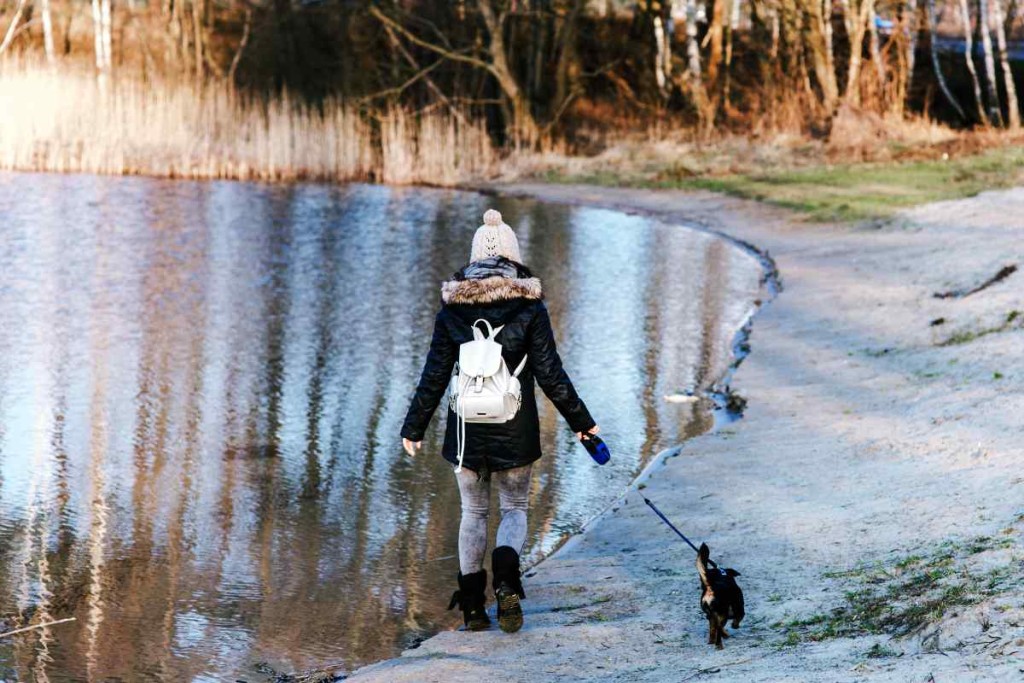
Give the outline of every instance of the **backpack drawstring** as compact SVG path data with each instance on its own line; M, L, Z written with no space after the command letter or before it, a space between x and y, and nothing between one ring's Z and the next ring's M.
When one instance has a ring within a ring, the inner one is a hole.
M458 474L461 473L464 456L466 433L466 423L464 415L464 395L460 392L457 398L456 405L457 427L456 433L457 443L457 466L454 473Z

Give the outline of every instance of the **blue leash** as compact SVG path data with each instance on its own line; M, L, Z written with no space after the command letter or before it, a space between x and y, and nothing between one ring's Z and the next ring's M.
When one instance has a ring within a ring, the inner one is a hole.
M699 549L677 528L672 523L648 498L643 497L644 502L684 541L696 552L699 554ZM717 564L708 558L708 563L713 568L718 569Z

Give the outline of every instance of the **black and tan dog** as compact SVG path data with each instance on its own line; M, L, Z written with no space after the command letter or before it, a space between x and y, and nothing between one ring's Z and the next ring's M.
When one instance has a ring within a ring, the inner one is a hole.
M708 643L715 645L717 649L723 649L723 638L729 637L725 627L726 622L732 618L732 628L738 628L745 614L743 594L735 579L740 573L731 568L721 569L716 566L708 567L710 551L706 543L701 543L696 564L701 583L700 607L707 617L709 624L709 634Z

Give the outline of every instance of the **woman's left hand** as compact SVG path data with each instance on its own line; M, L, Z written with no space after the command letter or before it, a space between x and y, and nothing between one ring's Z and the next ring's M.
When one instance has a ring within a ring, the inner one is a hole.
M405 451L410 457L414 457L416 453L422 446L422 441L414 442L404 437L402 440L403 447Z
M599 425L595 425L586 433L592 435L597 435L600 431ZM578 439L582 439L585 432L577 432L576 435Z

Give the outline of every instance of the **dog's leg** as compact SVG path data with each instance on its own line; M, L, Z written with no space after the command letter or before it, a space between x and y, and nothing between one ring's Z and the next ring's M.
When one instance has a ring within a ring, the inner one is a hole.
M741 591L735 596L735 601L732 607L732 625L734 629L740 627L740 623L745 615L744 597Z
M715 622L710 616L708 620L709 626L708 644L714 644L716 641Z
M716 649L720 650L724 649L723 642L724 624L720 620L716 625L716 639L715 643Z

